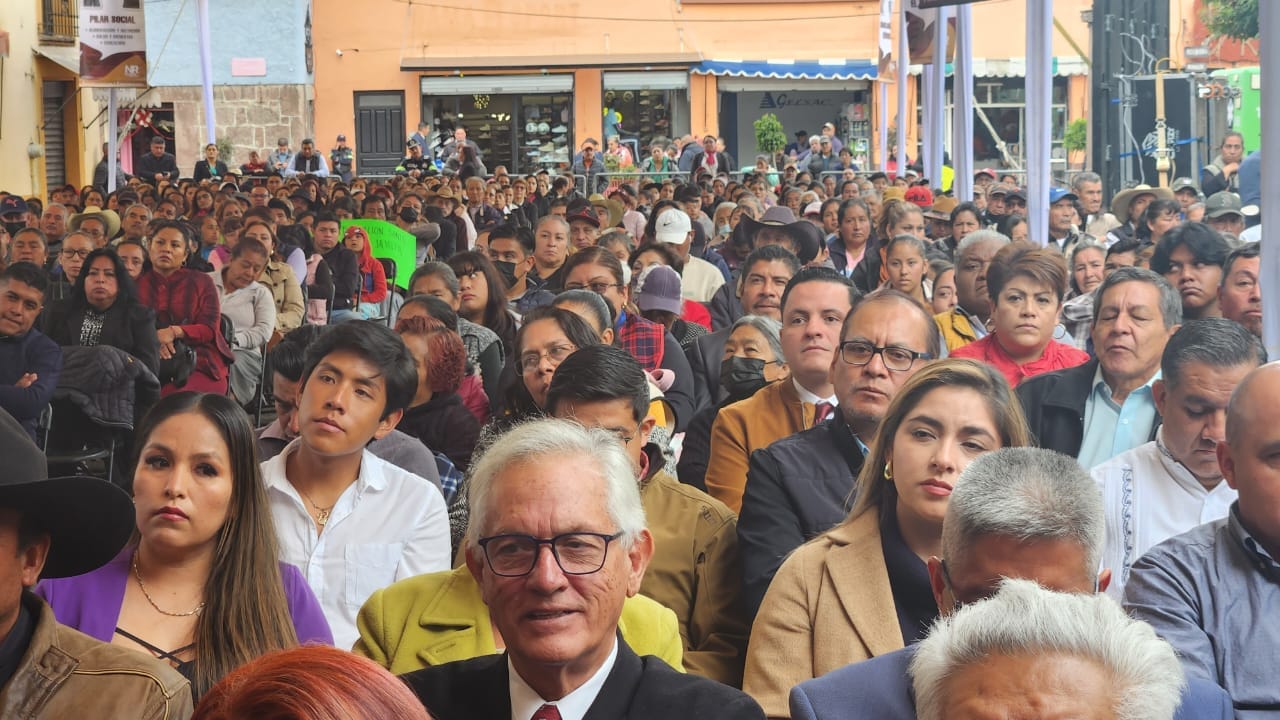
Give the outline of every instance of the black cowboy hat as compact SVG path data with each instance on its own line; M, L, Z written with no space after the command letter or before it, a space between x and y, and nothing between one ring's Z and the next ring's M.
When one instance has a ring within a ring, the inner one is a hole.
M791 237L797 249L797 256L801 263L808 263L815 259L820 252L823 239L823 231L807 219L796 220L791 210L785 206L778 205L770 208L763 214L761 220L757 221L746 215L742 216L738 226L746 226L745 232L752 246L755 247L755 239L760 230L766 227L775 227L780 229Z
M102 479L79 476L49 478L46 457L34 443L24 428L8 413L0 411L0 456L6 458L6 470L0 474L0 508L18 511L37 528L51 536L50 547L41 577L54 578L80 575L101 567L115 557L128 541L136 526L132 500L124 490Z

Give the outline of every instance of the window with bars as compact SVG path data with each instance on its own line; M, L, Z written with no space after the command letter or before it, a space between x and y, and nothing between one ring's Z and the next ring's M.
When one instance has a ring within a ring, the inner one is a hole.
M78 32L78 4L76 0L42 0L42 12L41 39L45 41L75 43Z

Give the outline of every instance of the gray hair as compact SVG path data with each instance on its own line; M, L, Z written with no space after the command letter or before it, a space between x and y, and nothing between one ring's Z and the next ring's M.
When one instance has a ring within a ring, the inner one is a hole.
M1162 354L1161 363L1162 378L1166 387L1176 387L1181 380L1182 372L1189 363L1198 362L1215 369L1233 368L1242 365L1261 366L1267 362L1267 352L1260 340L1238 323L1224 318L1206 318L1186 321L1169 339Z
M1012 537L1022 542L1037 540L1067 540L1078 544L1084 552L1084 574L1090 578L1099 568L1105 535L1104 509L1100 491L1090 475L1074 458L1049 450L1028 447L999 449L979 456L966 467L950 498L943 523L942 552L950 564L961 565L975 542L983 536L995 535Z
M1162 276L1150 270L1137 267L1124 267L1117 269L1104 279L1102 283L1095 289L1092 322L1096 326L1106 292L1115 286L1127 282L1145 282L1156 287L1159 292L1159 307L1166 330L1182 322L1182 302L1179 292Z
M570 458L580 458L594 464L597 473L585 476L564 477L565 481L580 485L593 481L605 483L606 510L618 533L620 546L629 549L647 525L632 462L616 436L605 430L585 428L574 422L558 419L539 419L518 425L500 437L473 463L467 483L467 500L470 511L470 520L464 536L465 547L472 552L479 547L479 541L488 531L487 525L493 513L493 505L501 499L494 492L494 484L498 476L511 466L528 464L540 460L560 466Z
M1094 172L1086 171L1076 175L1072 181L1072 190L1079 191L1083 184L1101 183L1102 179L1100 175Z
M410 279L409 289L412 290L417 281L425 277L435 276L440 278L445 283L452 295L456 298L460 292L460 284L454 269L443 261L428 261L415 270Z
M557 307L563 307L567 304L576 304L591 312L593 329L602 334L606 330L612 327L612 313L608 304L601 295L586 289L564 290L556 296L551 305Z
M55 210L59 211L65 215L69 215L70 211L66 205L58 203L50 203L45 206L42 215L46 214L51 210Z
M919 643L910 667L919 720L940 720L947 706L948 681L959 671L992 655L1034 656L1039 655L1067 655L1098 664L1114 686L1110 701L1117 720L1171 720L1187 681L1173 648L1147 624L1129 617L1116 602L1102 594L1055 593L1026 580L1005 579L995 597L962 608L937 622L926 639Z
M969 248L979 244L994 243L998 244L1002 246L1010 243L1012 239L995 230L987 229L981 229L971 233L963 238L957 246L955 254L958 263L959 257Z
M1071 253L1069 271L1073 272L1076 259L1078 254L1086 250L1097 250L1102 253L1105 259L1107 250L1106 246L1094 240L1082 240L1076 244Z
M570 226L567 220L562 216L554 214L548 214L540 218L535 226L535 233L544 224L551 222L558 223L566 233L570 231Z
M744 315L734 322L730 330L730 335L740 327L749 326L755 328L767 341L776 359L780 361L785 361L780 338L781 323L777 320L765 316L755 315Z

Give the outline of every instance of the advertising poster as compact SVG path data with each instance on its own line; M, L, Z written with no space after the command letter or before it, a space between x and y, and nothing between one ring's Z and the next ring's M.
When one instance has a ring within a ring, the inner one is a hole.
M85 86L110 87L147 87L147 65L143 0L80 0L79 24L81 84Z

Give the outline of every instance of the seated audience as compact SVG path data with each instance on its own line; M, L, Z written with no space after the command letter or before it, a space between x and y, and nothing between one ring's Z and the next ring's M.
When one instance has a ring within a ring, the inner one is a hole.
M354 309L365 319L381 318L385 314L382 305L389 291L384 267L372 254L372 250L367 230L359 225L353 225L346 228L344 236L344 246L357 257L359 277L358 303Z
M1165 278L1181 296L1183 316L1187 319L1221 316L1217 292L1222 280L1223 266L1231 247L1218 231L1203 223L1188 222L1178 226L1166 234L1156 245L1150 262L1151 269Z
M995 254L1010 242L1008 237L992 230L977 230L965 236L956 246L955 277L957 304L948 312L934 316L949 353L988 335L987 325L992 313L991 300L987 288L987 274Z
M1061 254L1055 250L1012 243L997 252L986 272L986 284L991 310L991 333L951 352L950 357L974 359L992 366L1001 372L1012 387L1016 387L1026 378L1084 364L1090 359L1086 352L1053 339L1067 283L1067 266Z
M971 460L990 450L1031 444L1021 410L1003 377L991 368L969 360L947 360L929 364L903 386L887 410L857 481L857 501L845 522L801 547L783 562L766 593L755 621L748 650L744 690L759 701L771 717L787 717L787 694L794 685L847 664L897 650L922 638L938 614L929 589L928 558L941 554L942 521L952 489L963 481L961 474Z
M457 392L465 371L466 354L460 337L433 317L408 317L397 321L396 330L413 356L417 374L416 390L397 428L416 438L429 448L447 455L456 467L465 473L469 465L480 431L479 421L463 404Z
M84 261L84 270L68 298L50 303L43 316L44 332L61 347L109 345L120 349L135 357L155 373L158 368L158 347L154 311L139 302L133 281L119 255L109 248L101 248L90 253Z
M34 327L42 311L49 281L45 271L30 261L13 262L0 273L0 339L5 340L0 345L0 408L19 421L33 440L36 436L37 420L54 396L62 366L62 351L58 344Z
M85 575L42 583L36 591L49 602L59 620L94 638L148 654L166 662L189 679L196 699L233 669L263 653L309 642L332 643L332 637L315 597L295 567L279 562L276 537L256 462L248 417L227 398L213 394L177 393L156 404L138 429L134 478L136 538L103 567Z
M326 331L306 348L306 362L297 396L296 424L300 435L279 454L261 465L281 545L281 559L298 566L317 595L339 647L350 647L358 636L355 623L357 611L372 592L399 579L450 567L449 524L441 491L430 482L383 461L365 448L372 439L384 437L393 430L413 394L417 379L411 356L398 336L385 326L369 321L352 321Z
M269 259L269 253L266 247L256 241L245 238L235 246L227 264L210 274L220 298L222 316L231 321L232 335L228 340L235 359L229 370L230 395L243 406L252 401L262 373L265 349L276 327L276 307L270 290L258 282Z
M1111 717L1138 720L1172 720L1185 682L1173 648L1155 635L1147 624L1131 619L1108 598L1084 594L1054 593L1026 580L1004 580L994 598L963 607L937 625L922 643L910 667L919 720L953 718L1022 716L1030 705L1038 717Z
M466 565L488 607L493 624L506 646L506 652L411 672L403 677L435 717L444 720L483 717L645 717L749 720L763 717L758 706L741 692L704 678L679 673L655 656L640 656L617 638L619 618L625 599L637 593L654 550L654 539L647 529L633 465L614 434L558 420L545 420L517 427L489 449L474 465L467 492L475 519L466 530ZM581 607L582 612L563 612L566 607Z
M1259 243L1250 243L1232 251L1224 262L1221 282L1217 290L1220 309L1224 317L1239 323L1256 337L1262 337L1262 304Z
M0 477L0 545L5 548L6 564L0 608L5 618L0 634L5 660L0 696L6 717L55 718L101 717L116 720L185 720L191 716L192 699L188 681L166 663L124 647L101 642L59 622L53 610L29 589L42 577L46 583L90 573L109 561L127 543L134 528L134 510L127 492L96 478L76 477L48 478L46 457L12 416L0 411L0 456L5 457L6 469Z
M243 240L259 242L268 251L268 260L257 280L270 291L275 307L275 324L269 345L277 341L285 334L301 326L303 322L305 309L301 285L290 264L279 258L276 236L267 223L252 218L243 231Z
M622 349L599 344L572 353L557 369L548 392L547 411L553 416L611 432L622 442L634 466L648 527L655 540L655 551L639 591L676 612L684 647L684 664L688 671L737 687L741 684L742 663L749 629L738 604L740 580L734 515L726 506L698 490L681 484L663 468L662 450L650 440L655 421L649 412L650 396L648 379L636 360Z
M1227 413L1225 441L1217 443L1217 458L1227 484L1239 493L1226 518L1201 525L1154 547L1134 563L1125 590L1125 610L1153 626L1158 634L1173 645L1188 675L1218 683L1230 696L1238 718L1271 718L1280 707L1280 686L1266 670L1280 647L1280 626L1272 620L1280 603L1280 532L1280 506L1276 501L1276 482L1271 467L1274 449L1280 440L1280 405L1274 400L1280 392L1280 365L1273 362L1251 372L1234 390Z

